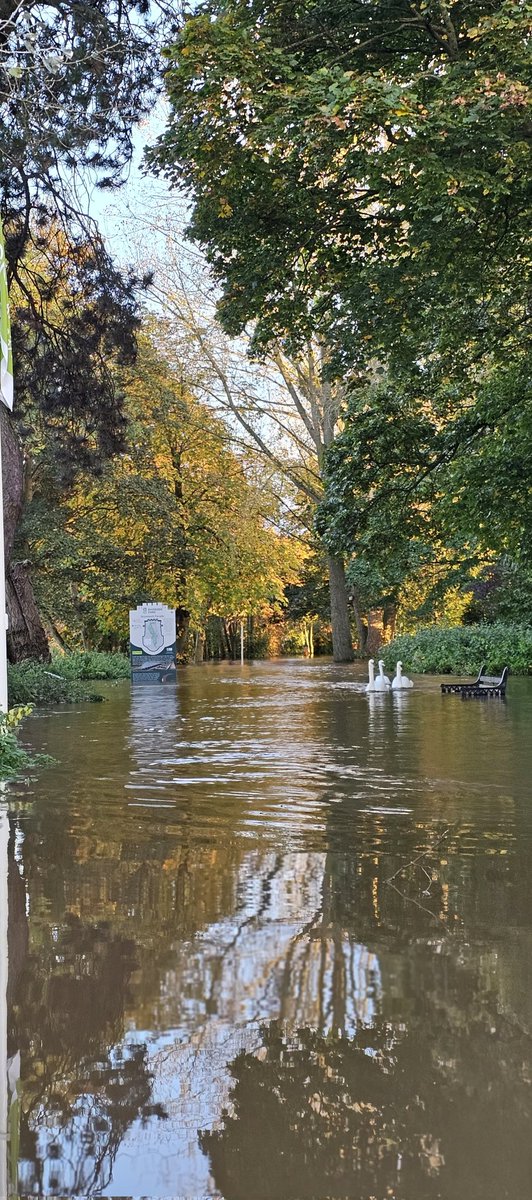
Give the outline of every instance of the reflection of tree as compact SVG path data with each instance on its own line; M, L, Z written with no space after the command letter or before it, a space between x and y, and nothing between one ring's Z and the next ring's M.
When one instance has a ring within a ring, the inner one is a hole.
M438 1196L437 1183L431 1177L430 1153L436 1174L439 1153L419 1096L409 1095L405 1081L393 1095L387 1083L398 1047L393 1031L383 1023L370 1029L361 1028L355 1040L331 1037L326 1039L308 1028L287 1037L276 1024L263 1031L263 1046L257 1055L240 1054L231 1067L235 1081L231 1096L235 1114L226 1117L221 1131L201 1136L202 1147L209 1155L217 1187L232 1200L252 1196L257 1200L279 1200L354 1195L361 1197L393 1195L401 1175L426 1198Z
M315 1200L320 1197L365 1200L410 1200L414 1196L446 1200L524 1200L528 1197L532 1150L523 1155L532 1109L529 1082L509 1027L499 1030L504 1042L494 1055L489 1012L470 1010L462 1024L442 1007L431 1014L441 1022L419 1028L377 1020L373 1026L361 1026L353 1039L331 1035L325 1038L309 1028L290 1033L278 1022L262 1030L262 1045L256 1053L240 1053L232 1064L231 1105L219 1130L200 1134L200 1145L209 1156L216 1186L229 1200Z
M112 1050L113 1044L120 1043L129 977L137 963L132 942L115 935L104 925L87 925L71 916L62 927L53 929L49 942L31 952L18 986L14 1009L14 1021L24 1069L21 1123L21 1153L25 1186L45 1195L84 1195L109 1181L114 1157L126 1129L146 1108L151 1094L145 1046ZM61 1129L61 1146L54 1132Z
M11 1010L20 975L25 963L28 946L28 922L26 912L26 896L24 884L15 860L15 824L12 819L9 823L10 829L8 851L8 965L7 1000L8 1012ZM8 1057L17 1052L18 1046L13 1037L13 1031L8 1028Z
M412 697L399 708L389 696L368 711L367 734L353 750L355 723L347 691L339 687L326 707L309 692L301 750L287 742L285 706L264 732L266 705L234 710L228 737L225 692L204 721L204 675L183 675L178 733L175 700L158 698L151 720L136 699L131 733L134 759L113 747L117 724L102 722L78 743L67 793L52 771L40 782L39 801L21 824L30 920L30 959L16 995L14 1036L27 1029L22 1056L24 1116L24 1193L87 1195L105 1187L120 1142L118 1164L151 1148L154 1164L178 1145L198 1164L197 1129L217 1131L201 1137L224 1195L274 1198L402 1196L448 1200L526 1200L528 1093L523 1064L529 1057L524 1027L532 1025L528 836L520 838L498 798L483 797L484 824L475 823L461 792L423 795L415 761L403 763L406 790L392 790ZM425 770L432 779L448 751L435 729ZM100 762L109 758L120 786L95 784ZM267 767L282 745L288 783ZM220 1111L227 1105L233 1069L234 1100L219 1130ZM163 1129L154 1118L165 1115L147 1100L159 1101L170 1115ZM504 1145L507 1182L494 1158ZM176 790L175 781L190 774L199 782ZM152 1096L142 1030L148 1030ZM130 939L134 938L143 966L138 970ZM260 781L249 781L258 754Z

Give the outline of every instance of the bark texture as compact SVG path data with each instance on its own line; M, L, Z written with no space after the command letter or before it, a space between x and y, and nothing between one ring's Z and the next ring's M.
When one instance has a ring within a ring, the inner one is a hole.
M24 562L10 563L6 579L6 598L9 623L7 640L9 661L15 663L28 658L44 661L50 661L50 653L46 636L35 601L28 563Z
M6 604L8 617L7 648L9 661L16 662L29 658L50 661L50 654L47 639L36 604L31 581L29 563L12 561L16 530L22 514L24 487L24 474L21 448L9 414L4 406L0 404L0 433L2 449L2 474L4 505L4 546L6 569Z
M343 561L328 554L327 561L331 610L331 617L333 648L333 657L336 662L351 662L354 658L349 617L348 598Z
M383 642L382 609L371 609L368 613L368 630L366 644L366 654L369 656L375 655L379 650Z

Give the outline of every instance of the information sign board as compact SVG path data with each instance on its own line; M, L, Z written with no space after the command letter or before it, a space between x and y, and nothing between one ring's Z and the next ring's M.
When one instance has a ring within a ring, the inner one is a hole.
M132 683L137 684L156 684L174 682L176 678L176 623L175 610L157 603L149 603L138 606L136 610L130 610L130 658Z

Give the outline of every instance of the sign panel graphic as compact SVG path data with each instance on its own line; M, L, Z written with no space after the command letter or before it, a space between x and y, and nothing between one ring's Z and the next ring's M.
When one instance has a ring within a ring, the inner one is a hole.
M130 657L132 683L144 685L176 682L176 624L175 611L162 604L150 603L137 606L137 610L130 610Z

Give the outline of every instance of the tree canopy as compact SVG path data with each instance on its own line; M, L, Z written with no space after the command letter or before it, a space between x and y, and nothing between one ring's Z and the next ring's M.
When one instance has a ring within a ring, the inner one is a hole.
M300 577L297 548L271 530L267 518L275 518L275 500L255 484L244 460L233 452L225 425L190 391L183 363L169 363L148 322L139 339L139 355L134 367L116 367L124 397L125 423L122 449L105 463L97 480L81 470L71 489L58 488L46 467L47 447L43 443L41 459L35 462L35 489L24 520L25 552L33 563L38 601L51 629L59 630L69 644L110 639L116 643L127 636L127 609L155 596L177 609L184 654L189 628L202 638L210 615L230 619L258 613L282 601L284 581Z
M4 412L4 476L8 552L23 505L22 457L26 465L26 483L31 491L31 467L36 456L43 466L44 446L48 454L48 467L65 483L81 468L99 470L103 460L118 449L123 433L122 398L110 366L112 360L132 361L135 353L137 286L141 281L117 268L89 212L92 189L119 187L131 157L133 125L149 110L160 85L158 36L171 29L176 15L138 0L101 0L52 4L6 2L0 5L0 208L5 234L12 312L15 379L15 430ZM33 601L27 563L8 563L9 654L13 657L46 655L46 642Z
M527 114L529 71L527 6L510 2L459 4L342 0L334 5L307 0L302 4L209 0L186 22L178 42L168 50L169 68L166 79L173 115L152 159L170 178L191 190L194 203L190 231L205 248L222 287L220 318L231 332L254 320L258 344L277 336L299 339L319 330L344 365L367 364L368 354L395 353L401 361L451 346L456 361L457 329L468 358L512 337L525 316L526 289L515 280L515 266L528 262L526 206L529 185L526 167L531 129Z
M218 316L228 332L237 333L249 323L259 353L278 341L293 351L313 335L326 349L328 376L342 379L345 400L344 431L328 450L325 494L318 522L321 534L337 555L357 556L350 574L380 595L397 593L402 581L439 556L448 568L478 563L484 555L521 553L529 509L526 364L530 334L530 109L529 6L510 2L462 3L344 0L334 6L308 0L297 6L268 1L208 0L185 24L178 41L168 49L167 87L172 108L168 127L150 158L158 169L191 192L190 235L204 246L221 289Z

